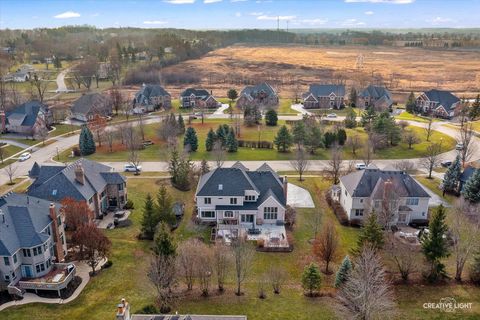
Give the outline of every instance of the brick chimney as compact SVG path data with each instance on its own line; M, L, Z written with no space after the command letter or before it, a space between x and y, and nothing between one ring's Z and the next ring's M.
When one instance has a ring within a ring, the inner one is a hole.
M64 261L65 258L64 253L63 246L61 241L59 228L58 219L54 203L50 203L49 210L49 215L52 220L53 238L55 242L55 252L56 262L60 262Z
M287 199L288 187L288 181L287 176L284 176L283 179L283 185L284 195L285 199Z
M120 303L117 306L116 320L130 320L130 315L129 310L130 312L130 306L128 302L123 298L122 298Z
M79 183L83 185L85 184L85 181L84 170L81 164L80 163L75 166L75 180Z

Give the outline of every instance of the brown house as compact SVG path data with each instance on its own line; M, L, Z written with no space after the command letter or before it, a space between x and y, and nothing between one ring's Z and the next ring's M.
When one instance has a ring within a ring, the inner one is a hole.
M237 108L241 108L242 109L246 106L257 106L260 108L265 109L275 107L279 105L279 100L277 92L268 83L262 83L254 86L247 86L241 91L240 96L236 103Z
M303 94L303 102L304 108L309 109L326 109L330 108L339 109L344 107L345 85L329 85L313 84L309 86L309 91Z
M214 108L218 108L221 104L215 99L211 93L204 89L188 88L181 93L180 98L182 108L207 108L209 109Z

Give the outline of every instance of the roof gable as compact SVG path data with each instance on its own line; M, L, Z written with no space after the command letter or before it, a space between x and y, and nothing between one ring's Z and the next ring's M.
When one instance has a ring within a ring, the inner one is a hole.
M344 85L322 84L311 84L309 88L309 93L316 97L325 97L329 96L333 93L337 96L343 97L345 94L345 87Z
M436 102L444 107L447 113L450 112L453 107L454 104L458 103L461 100L449 91L432 89L423 93L428 99L429 101Z

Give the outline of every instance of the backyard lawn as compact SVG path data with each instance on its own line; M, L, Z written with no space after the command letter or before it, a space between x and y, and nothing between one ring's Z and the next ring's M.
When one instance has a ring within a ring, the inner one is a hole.
M411 126L407 129L414 131L420 137L421 143L414 145L411 150L403 141L396 146L390 147L377 151L374 157L378 159L392 159L415 158L423 157L430 142L425 141L425 134L423 129L418 127ZM203 125L200 119L192 120L191 126L196 130L199 141L199 147L197 151L191 154L191 160L213 159L213 155L205 150L205 142L208 131L212 128L214 131L222 122L234 126L233 120L227 119L206 119ZM293 156L293 152L285 153L278 152L276 149L255 149L242 147L235 153L226 153L226 160L290 160ZM168 159L169 155L164 143L158 139L156 134L159 124L150 124L145 126L145 131L146 139L154 141L156 143L140 151L140 157L142 161L164 161ZM253 141L273 141L281 125L285 124L285 121L279 119L278 126L272 127L264 125L251 127L241 126L239 139ZM104 144L96 153L87 157L93 160L102 161L127 161L130 153L122 146L118 146L117 151L110 153ZM456 143L454 139L442 133L436 131L432 134L431 142L442 142L442 150L447 151L453 149ZM366 141L367 135L363 128L359 127L354 129L347 129L347 136L358 135L361 140ZM320 147L310 159L329 159L329 151ZM344 155L346 159L354 159L357 157L346 146ZM71 150L65 150L61 156L61 161L70 161ZM183 137L178 138L179 149L183 148ZM327 126L324 130L328 131L332 128Z

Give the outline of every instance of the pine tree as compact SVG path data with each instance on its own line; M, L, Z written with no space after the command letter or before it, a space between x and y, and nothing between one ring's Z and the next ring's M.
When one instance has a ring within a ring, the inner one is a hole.
M82 129L79 138L79 148L82 156L85 156L90 155L96 152L96 148L93 136L88 126L84 125L83 124Z
M305 267L302 276L302 287L307 291L309 296L313 296L314 292L318 290L320 288L321 282L321 275L319 267L314 263L310 263L309 265Z
M336 134L328 131L328 132L325 133L323 139L324 137L324 144L325 148L329 148L334 144L337 139Z
M357 99L357 92L355 88L353 87L352 86L349 97L350 106L352 107L356 107Z
M292 144L292 137L289 130L288 129L284 124L279 130L274 140L274 144L275 144L279 152L287 152L291 146Z
M454 162L450 165L445 173L443 181L443 192L452 192L456 191L457 188L459 183L461 172L461 162L460 155L458 154Z
M177 247L172 234L166 223L160 223L155 233L154 239L153 250L155 254L160 256L171 257L176 256L176 251Z
M146 197L143 210L142 223L142 235L148 239L153 239L156 227L159 221L154 208L154 202L149 192Z
M216 131L216 139L222 142L222 146L225 146L226 144L226 139L229 132L230 128L227 124L222 124L224 125L219 125L219 126Z
M357 125L356 117L356 113L354 109L351 107L350 106L347 110L347 113L344 122L346 128L355 128Z
M235 135L233 128L232 127L227 136L226 145L228 153L229 152L237 152L238 148L238 142Z
M212 152L213 148L215 141L217 138L217 137L214 131L210 127L209 133L208 131L207 137L205 143L206 151L210 152L211 150Z
M156 210L159 221L166 223L172 226L176 223L176 219L173 210L172 200L167 191L166 186L162 185L159 190L157 194L157 203L155 208Z
M378 221L377 215L375 212L371 212L366 219L362 228L361 229L357 242L357 252L360 252L362 247L365 245L369 245L372 249L376 250L382 248L384 244L384 238L383 231Z
M480 116L480 95L477 95L477 96L470 109L469 114L470 120L472 121L476 120L476 118Z
M303 121L297 121L294 125L292 131L293 138L293 142L297 144L299 146L304 145L306 139L307 133L305 125Z
M341 265L336 274L334 285L337 289L339 287L347 280L349 272L352 270L352 264L350 260L348 254L343 260Z
M278 118L276 110L270 109L266 112L265 117L265 121L267 126L276 126L278 121Z
M373 107L369 107L363 112L361 118L361 122L362 126L368 129L370 129L371 126L374 121L377 117L378 116L376 112Z
M307 135L306 139L305 144L310 154L314 154L316 150L317 149L323 146L323 140L322 133L319 127L317 126L313 126L307 131Z
M198 147L198 140L196 132L194 128L190 127L187 128L184 138L184 144L185 148L187 145L189 149L189 151L193 152L197 151Z
M446 210L441 204L432 215L429 225L429 233L422 236L422 250L427 260L430 265L430 269L426 277L429 281L433 282L446 275L445 267L443 263L441 263L441 259L449 256L448 248L449 246L447 242L446 235L448 227L445 221L446 217Z
M416 106L415 97L413 92L411 92L406 103L406 111L410 113L415 113Z
M180 113L178 116L177 125L178 134L184 134L185 132L185 125L183 117Z
M477 285L480 285L480 251L479 251L474 255L473 260L473 261L470 268L470 278L473 283Z
M473 203L477 203L480 202L480 169L476 169L472 176L468 179L463 188L462 193L465 199L466 199Z
M345 130L341 128L339 130L338 128L336 135L338 143L338 144L343 146L344 145L347 138L347 135Z

